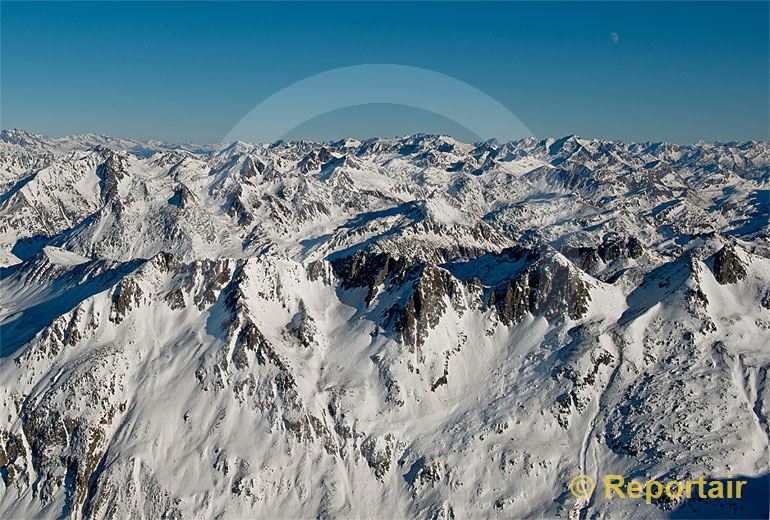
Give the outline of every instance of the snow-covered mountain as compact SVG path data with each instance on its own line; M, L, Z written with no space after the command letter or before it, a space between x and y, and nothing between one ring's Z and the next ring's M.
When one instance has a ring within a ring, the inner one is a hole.
M770 229L770 143L764 142L676 144L599 141L576 137L468 144L447 137L422 135L389 139L196 146L85 135L55 140L14 129L0 133L0 510L2 518L468 518L665 516L696 511L697 503L575 499L566 485L577 474L669 479L700 475L762 477L770 472Z

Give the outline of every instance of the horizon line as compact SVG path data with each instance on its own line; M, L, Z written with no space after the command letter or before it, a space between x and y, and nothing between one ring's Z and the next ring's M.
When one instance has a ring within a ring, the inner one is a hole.
M270 142L239 140L224 142L201 142L163 138L140 138L128 136L122 136L93 132L72 133L59 136L53 136L28 130L21 128L0 128L0 133L20 132L34 137L52 140L64 140L70 138L90 136L119 140L129 140L144 144L149 144L153 142L180 145L191 145L201 147L212 147L212 149L224 149L238 143L243 143L248 145L273 147L280 144L306 143L321 144L332 144L351 139L361 142L390 139L401 140L418 137L448 138L460 143L472 145L493 142L499 144L517 143L532 139L539 142L551 139L557 141L572 138L582 139L590 141L643 145L660 144L669 144L679 146L694 146L700 144L722 145L756 143L763 143L770 144L770 138L760 139L699 140L688 143L684 143L667 140L627 140L615 138L589 137L574 133L561 136L547 136L543 137L529 136L512 140L500 140L495 137L473 141L467 141L448 134L437 134L426 132L420 132L409 134L374 136L364 137L344 136L333 139L280 139Z

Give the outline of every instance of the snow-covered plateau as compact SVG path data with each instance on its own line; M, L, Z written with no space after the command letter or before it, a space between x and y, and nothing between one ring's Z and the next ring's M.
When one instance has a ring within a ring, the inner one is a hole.
M728 503L678 500L575 499L567 486L577 474L663 480L740 476L766 489L770 463L770 232L770 143L628 143L570 137L467 144L447 137L422 135L385 139L200 146L85 135L54 139L9 129L0 134L0 518L436 518L643 518L729 515L756 506L756 499Z

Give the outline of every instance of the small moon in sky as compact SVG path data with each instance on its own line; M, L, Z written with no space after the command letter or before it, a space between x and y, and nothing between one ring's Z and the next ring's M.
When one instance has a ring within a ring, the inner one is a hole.
M620 37L618 33L616 32L611 32L610 34L610 38L613 44L617 44L619 40Z

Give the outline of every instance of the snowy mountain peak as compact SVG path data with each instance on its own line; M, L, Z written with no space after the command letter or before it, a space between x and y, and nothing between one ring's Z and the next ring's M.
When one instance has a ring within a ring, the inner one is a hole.
M445 136L416 135L401 138L204 146L87 135L53 139L8 129L0 134L0 486L0 514L3 518L202 517L380 517L385 518L656 517L693 512L689 501L577 500L565 490L571 476L615 474L676 477L741 475L760 483L770 470L768 459L770 291L770 146L765 142L696 144L634 143L576 137L466 144Z

